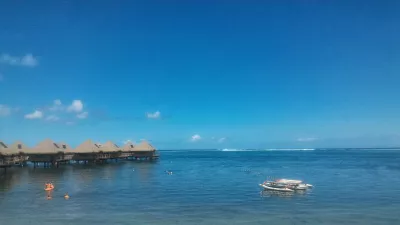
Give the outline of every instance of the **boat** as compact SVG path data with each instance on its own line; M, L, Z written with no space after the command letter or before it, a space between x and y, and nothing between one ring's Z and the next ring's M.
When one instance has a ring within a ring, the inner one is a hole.
M300 180L280 179L273 181L266 181L262 184L259 185L264 188L266 190L283 191L287 192L294 191L301 191L306 190L313 187L311 184L307 184Z
M277 187L269 186L265 184L260 184L260 186L264 188L264 190L278 191L287 192L293 192L295 191L291 189L286 187Z

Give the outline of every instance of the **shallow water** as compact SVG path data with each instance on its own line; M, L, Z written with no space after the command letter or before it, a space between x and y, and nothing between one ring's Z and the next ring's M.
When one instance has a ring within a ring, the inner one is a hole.
M159 162L140 162L134 161L112 162L101 165L68 165L57 168L14 168L0 178L0 212L1 224L13 225L80 224L214 224L394 224L400 224L400 151L382 150L354 150L350 151L338 150L316 150L314 151L162 151ZM304 180L316 187L306 192L288 195L260 191L258 184L270 177L281 177ZM43 184L47 181L52 181L56 187L50 200L46 200ZM66 191L72 197L68 200L62 199ZM172 171L172 175L165 174L166 169Z

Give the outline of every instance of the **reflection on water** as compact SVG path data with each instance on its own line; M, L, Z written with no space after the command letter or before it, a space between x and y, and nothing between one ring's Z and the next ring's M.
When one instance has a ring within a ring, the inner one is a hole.
M0 173L0 193L9 191L15 186L19 183L22 177L24 172L26 173L27 172L18 168L14 168L16 169L10 169L5 173Z
M52 191L48 191L44 192L46 193L46 198L47 200L51 200L52 199L52 195L53 191L51 190Z
M260 192L262 197L275 197L273 196L282 197L292 197L297 196L306 195L309 190L299 190L295 192L286 192L278 191L268 190L264 190Z
M105 164L81 165L78 164L62 166L58 168L35 168L29 167L21 168L17 167L9 169L6 173L0 173L0 192L8 192L13 189L26 188L29 190L43 188L45 183L49 182L54 184L56 188L63 190L67 187L71 189L75 193L94 185L95 187L99 183L107 183L107 185L111 185L115 184L115 181L124 177L129 177L126 175L135 173L136 177L142 182L146 182L152 176L151 171L154 166L154 163L139 162L132 162L134 163L125 162ZM53 192L46 192L51 195Z

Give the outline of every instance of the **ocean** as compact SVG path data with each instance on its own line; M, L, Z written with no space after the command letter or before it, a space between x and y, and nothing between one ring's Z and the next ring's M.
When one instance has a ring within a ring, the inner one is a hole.
M400 150L263 150L243 151L233 150L160 151L161 158L155 162L129 161L111 162L99 165L66 165L59 168L12 168L0 177L0 224L9 225L49 225L126 224L148 225L153 224L178 224L193 225L246 224L250 225L261 224L278 225L309 224L322 225L339 224L343 225L368 224L400 224ZM303 193L289 194L262 192L258 184L273 178L301 179L315 187ZM51 200L47 200L43 188L46 181L52 181L55 185ZM69 192L70 200L64 200L63 194ZM171 176L164 171L172 171Z

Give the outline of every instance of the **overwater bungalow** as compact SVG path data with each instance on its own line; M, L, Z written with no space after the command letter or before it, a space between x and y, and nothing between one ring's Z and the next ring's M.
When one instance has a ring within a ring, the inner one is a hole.
M44 165L48 165L52 164L54 165L58 165L59 161L60 162L66 161L64 159L64 152L57 143L53 141L50 139L45 139L45 140L41 142L24 154L30 155L29 156L29 161L33 162L36 166L37 163L44 163Z
M105 155L108 155L101 152L100 151L100 146L89 139L78 146L74 149L74 153L73 160L80 161L94 161L105 157Z
M122 152L120 156L122 158L128 158L132 156L132 154L135 144L133 142L129 141L127 143L126 142L122 148Z
M0 141L0 167L4 167L9 165L9 153L8 155L9 150L8 146L2 141Z
M154 159L158 158L158 155L155 148L149 143L146 141L142 141L142 142L134 146L132 152L131 151L131 156L137 158L141 158Z
M12 153L14 160L14 164L16 164L24 162L27 160L28 160L29 156L25 154L31 149L29 147L22 142L21 141L17 141L10 145L8 145L9 152Z
M32 162L36 168L39 163L43 163L44 166L56 165L57 166L61 163L65 163L71 161L71 160L89 162L103 162L109 159L116 159L120 158L127 159L131 158L136 159L155 159L159 157L156 150L148 141L143 141L136 145L131 142L126 143L122 148L111 141L108 141L104 144L97 144L90 140L85 141L74 149L65 142L55 142L50 139L46 139L38 144L34 147L30 148L20 141L15 142L11 145L7 145L4 141L0 141L0 166L5 168L10 166L24 163L28 161Z
M100 151L104 153L108 153L109 154L109 158L114 159L115 159L119 158L122 150L120 147L111 141L107 141L106 143L101 145L100 147Z
M0 166L11 166L23 162L24 157L21 157L21 154L17 149L9 147L5 142L1 141L0 142Z
M74 152L70 145L65 142L62 141L62 142L57 143L57 144L61 149L64 153L64 160L72 160L74 153Z

